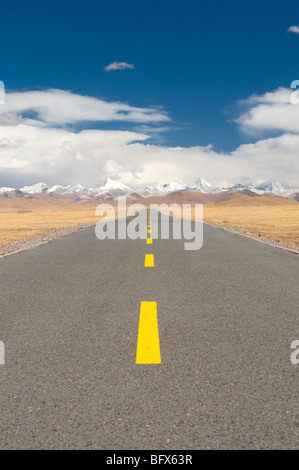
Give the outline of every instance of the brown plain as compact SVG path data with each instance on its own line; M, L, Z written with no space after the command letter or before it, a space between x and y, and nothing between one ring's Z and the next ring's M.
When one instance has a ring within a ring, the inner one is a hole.
M228 228L236 229L242 232L251 234L288 245L299 247L299 202L295 200L271 195L258 195L250 191L246 191L235 192L227 191L222 193L210 195L186 192L176 193L166 197L165 201L182 204L191 204L200 203L204 205L204 221L213 224Z
M164 197L154 197L142 199L128 200L128 203L136 202L143 203L147 208L151 204L173 203L182 204L204 204L204 221L224 227L234 228L246 233L249 233L283 243L299 247L299 202L294 200L270 195L258 195L249 191L232 192L227 191L217 194L210 195L192 192L177 192ZM13 199L0 200L0 247L10 243L38 236L49 232L54 229L74 226L82 224L89 224L96 223L99 218L95 216L95 209L102 201L77 202L57 198L56 200L28 199L17 198ZM104 201L116 207L116 201Z
M54 229L75 226L81 224L92 223L96 223L95 208L98 203L78 203L70 201L52 201L36 199L21 199L16 199L0 200L0 247L10 243L39 236L49 232Z

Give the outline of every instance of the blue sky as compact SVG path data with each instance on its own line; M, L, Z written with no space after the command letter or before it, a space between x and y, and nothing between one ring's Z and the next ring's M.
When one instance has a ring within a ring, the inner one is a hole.
M76 95L93 97L108 102L119 102L136 108L159 109L168 116L167 122L155 122L112 120L77 120L71 126L73 132L91 129L106 131L128 131L147 134L147 143L167 150L174 147L196 148L211 145L215 153L229 155L245 144L254 144L262 139L278 138L291 130L283 126L252 126L248 129L233 121L243 115L250 106L248 102L240 103L254 94L260 96L281 88L289 89L291 81L298 79L299 34L287 31L291 26L299 24L299 2L291 0L279 1L253 0L249 2L184 0L136 1L84 1L70 0L12 1L1 5L1 39L0 78L5 84L7 93L38 91L54 89L69 91ZM19 165L10 171L6 161L0 184L31 180L41 175ZM106 72L104 68L115 61L133 64L134 68ZM232 172L232 181L244 178L241 165L238 172ZM33 109L23 111L22 117L34 117L37 111ZM258 170L249 177L264 179L267 175L265 170L258 175ZM121 158L123 173L137 172L137 168L125 171L125 159ZM96 179L89 182L95 184L106 176L104 170ZM203 177L211 178L212 170L203 170ZM70 122L64 122L64 129L70 129ZM224 182L230 180L229 170ZM145 171L141 161L139 170ZM105 165L102 160L98 171ZM276 175L269 172L269 179ZM282 168L286 168L286 162L282 162ZM64 181L60 168L60 180ZM19 110L14 108L14 112L19 115ZM2 113L7 112L3 104ZM121 173L112 176L123 177ZM126 183L131 179L127 174ZM181 174L178 167L177 178Z

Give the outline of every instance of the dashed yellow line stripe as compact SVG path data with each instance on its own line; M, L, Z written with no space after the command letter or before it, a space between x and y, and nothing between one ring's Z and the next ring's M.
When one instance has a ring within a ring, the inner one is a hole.
M136 364L160 364L161 362L159 338L157 311L157 302L141 302L139 323L136 358Z
M150 238L147 238L146 243L148 244L152 244L153 242L154 241Z
M154 267L154 255L152 254L146 254L145 257L144 267Z

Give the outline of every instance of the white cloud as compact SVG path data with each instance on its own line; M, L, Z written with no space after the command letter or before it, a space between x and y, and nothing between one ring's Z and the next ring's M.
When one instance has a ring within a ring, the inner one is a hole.
M245 178L249 181L258 179L267 180L281 180L290 184L298 185L299 163L298 155L299 135L285 134L277 138L261 140L253 144L242 145L230 154L217 153L210 147L193 147L187 148L150 145L146 143L148 136L132 132L114 131L85 130L77 133L60 129L43 128L22 124L15 126L0 126L0 186L20 186L43 180L49 184L72 184L79 183L91 186L99 186L109 176L119 179L128 186L141 187L153 184L159 184L176 179L182 179L189 183L198 175L215 185L225 185L234 184Z
M299 34L299 26L294 25L294 26L289 27L288 32L292 32L296 34Z
M278 131L299 133L299 105L292 104L291 97L293 93L297 94L297 91L281 87L274 91L260 95L255 95L242 102L244 104L249 108L236 121L241 127L243 131L251 134L255 131Z
M8 102L8 114L0 115L0 186L10 186L17 187L43 180L49 184L60 184L64 185L79 183L90 186L100 186L108 176L117 178L127 185L135 187L164 183L176 179L182 179L188 183L200 176L214 185L226 185L235 184L240 181L271 180L279 180L292 185L298 185L299 165L298 153L299 143L299 124L298 120L299 106L289 104L289 90L281 88L265 95L251 97L244 102L249 109L236 121L245 129L282 130L280 137L261 139L254 143L242 145L230 153L215 152L211 145L206 147L198 146L186 148L149 144L150 133L148 127L140 127L138 132L122 131L84 130L78 131L50 126L59 123L69 123L72 115L75 122L94 120L99 116L100 121L111 117L112 122L122 104L118 103L111 110L107 102L108 111L104 113L97 99L73 94L56 90L41 92L28 92L30 96L19 93L20 102L14 94ZM28 110L35 110L39 121L21 116ZM131 109L138 109L139 119L147 117L147 108L130 108L130 113L136 113ZM157 117L160 112L155 109L152 113ZM161 114L168 120L167 114Z
M112 71L130 69L134 69L134 64L129 64L125 62L114 62L108 65L103 69L106 71Z
M142 123L157 123L170 121L170 119L164 111L156 107L141 108L128 105L124 103L116 102L108 102L97 98L75 94L67 91L56 89L49 90L6 93L6 103L0 107L0 124L1 122L1 115L19 116L28 113L33 113L36 118L42 123L53 125L75 124L81 122L120 121Z

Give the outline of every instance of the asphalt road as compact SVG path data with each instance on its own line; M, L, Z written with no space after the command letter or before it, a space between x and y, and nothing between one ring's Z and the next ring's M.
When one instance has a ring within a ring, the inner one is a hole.
M299 366L291 363L291 342L299 338L299 256L220 229L205 226L203 248L198 251L184 251L182 240L158 240L148 246L144 240L97 240L92 227L46 244L0 259L0 339L5 343L6 363L0 367L0 449L186 449L298 449L299 408L298 403L298 382ZM136 350L141 301L157 302L161 364L136 364ZM155 267L144 267L145 252L154 254Z

